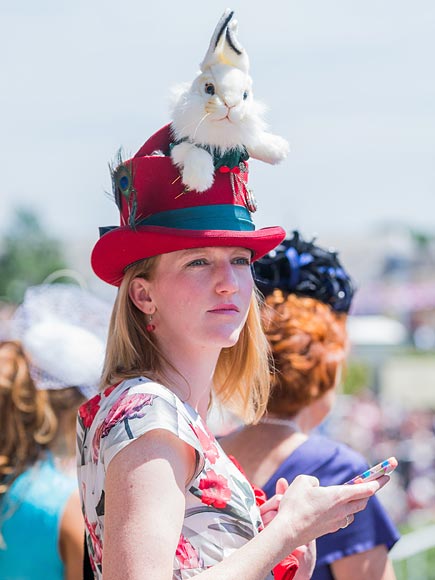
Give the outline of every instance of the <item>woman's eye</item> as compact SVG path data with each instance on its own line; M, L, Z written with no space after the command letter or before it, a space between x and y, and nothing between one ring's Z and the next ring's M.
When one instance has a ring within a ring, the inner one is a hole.
M213 83L206 83L205 86L205 92L210 95L214 95L215 93L215 88Z
M251 262L250 258L246 257L239 257L234 260L234 262L235 264L240 265L245 265L250 266L251 264Z
M249 95L248 91L244 91L243 96L243 100L246 100L248 97L248 93Z
M208 262L204 259L196 259L188 263L187 267L201 266L206 264Z

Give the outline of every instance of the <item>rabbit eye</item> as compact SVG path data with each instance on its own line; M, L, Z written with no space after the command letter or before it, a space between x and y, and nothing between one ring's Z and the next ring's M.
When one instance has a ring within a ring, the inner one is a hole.
M215 88L213 83L206 83L205 86L205 92L210 95L214 95L215 93Z
M246 100L248 97L248 91L244 91L243 96L243 100Z

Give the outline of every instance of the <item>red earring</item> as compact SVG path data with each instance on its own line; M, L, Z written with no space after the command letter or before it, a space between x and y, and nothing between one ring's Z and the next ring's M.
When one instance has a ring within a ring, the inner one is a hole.
M146 330L149 332L153 332L155 330L155 326L156 325L152 324L152 315L150 314L148 318L148 324L146 326Z

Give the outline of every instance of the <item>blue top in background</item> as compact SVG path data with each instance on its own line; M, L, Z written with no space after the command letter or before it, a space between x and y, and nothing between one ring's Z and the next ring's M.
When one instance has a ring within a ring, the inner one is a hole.
M0 504L0 531L0 580L64 580L64 568L59 551L59 536L61 519L68 499L77 486L77 478L66 475L57 469L51 456L40 461L19 476L13 483Z
M291 453L265 485L263 489L269 498L275 494L275 486L278 479L283 476L291 483L296 476L302 474L312 475L318 478L321 486L326 486L343 483L367 469L368 465L362 455L343 444L318 435L313 435ZM347 527L331 534L327 534L317 539L317 563L311 580L333 580L329 564L344 557L372 549L376 546L384 544L388 550L396 543L400 536L398 531L377 498L372 496L365 510L356 514L354 522Z

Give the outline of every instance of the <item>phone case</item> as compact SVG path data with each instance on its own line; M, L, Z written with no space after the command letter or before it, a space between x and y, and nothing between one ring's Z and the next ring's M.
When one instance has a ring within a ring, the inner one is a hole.
M371 481L379 478L384 475L392 472L397 467L398 463L397 459L395 457L391 457L372 467L366 471L358 475L345 483L348 484L356 484Z

